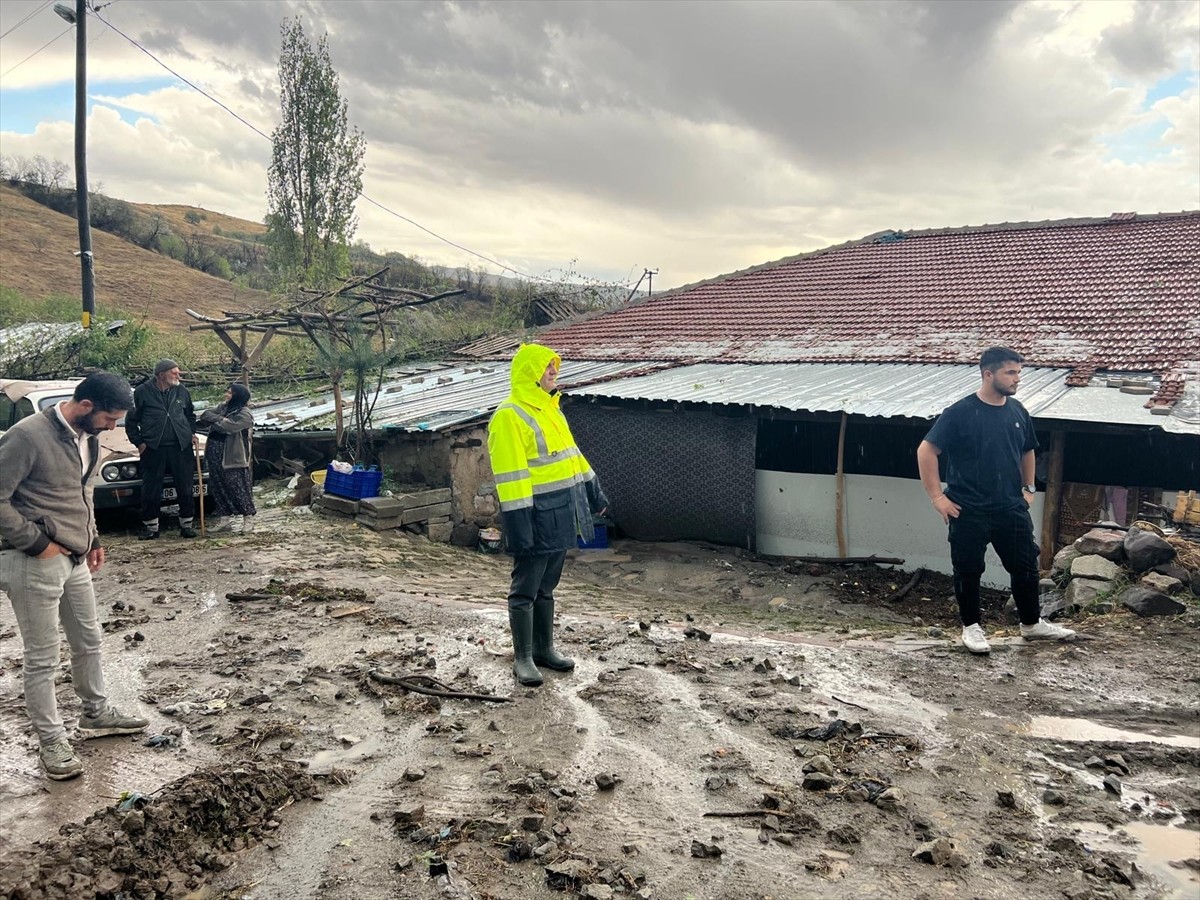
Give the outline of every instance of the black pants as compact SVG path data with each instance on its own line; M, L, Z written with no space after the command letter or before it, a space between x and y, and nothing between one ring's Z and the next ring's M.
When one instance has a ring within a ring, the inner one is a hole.
M195 457L190 444L186 449L173 442L154 449L148 448L141 458L142 486L142 521L157 521L162 503L161 496L165 471L170 471L178 497L180 520L191 520L195 510L192 492L195 469Z
M1010 576L1012 592L1022 624L1033 625L1040 619L1039 590L1039 548L1034 538L1032 521L1027 508L1019 507L995 512L982 512L963 508L958 518L950 518L948 538L950 544L956 597L963 626L978 624L981 618L980 601L980 580L985 568L985 552L990 542Z
M531 608L536 600L553 600L553 592L559 582L566 556L566 550L548 554L524 555L515 557L508 603L510 610Z

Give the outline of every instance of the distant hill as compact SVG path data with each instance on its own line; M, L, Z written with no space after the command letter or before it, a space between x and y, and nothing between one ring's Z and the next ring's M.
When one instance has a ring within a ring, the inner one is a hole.
M199 271L169 257L148 250L93 227L92 237L95 260L97 302L161 329L176 330L193 322L184 311L188 307L207 315L218 316L225 310L275 306L270 293L248 289ZM33 201L8 185L0 185L0 284L31 298L41 299L56 295L79 295L78 231L75 219ZM186 233L189 228L207 232L205 240L222 240L211 235L214 228L249 234L266 231L263 225L197 209L193 214L205 217L194 227L185 218L191 207L132 204L141 215L161 214L176 234Z

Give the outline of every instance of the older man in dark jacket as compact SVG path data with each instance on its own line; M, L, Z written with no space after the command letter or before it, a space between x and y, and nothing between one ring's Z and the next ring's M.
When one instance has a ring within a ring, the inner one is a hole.
M142 464L142 528L138 533L139 539L147 540L159 537L159 513L165 471L170 471L178 495L180 536L193 539L198 533L192 526L195 506L191 489L195 464L194 448L199 444L195 435L196 417L190 393L181 383L181 373L178 364L170 359L162 359L155 366L153 379L146 381L134 391L134 409L126 415L125 427L130 442L138 449Z

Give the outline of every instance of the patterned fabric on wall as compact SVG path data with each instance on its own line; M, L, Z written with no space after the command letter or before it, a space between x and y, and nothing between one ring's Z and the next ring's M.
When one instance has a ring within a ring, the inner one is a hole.
M613 507L613 516L623 532L639 540L703 540L753 549L755 540L754 512L756 421L755 417L721 417L705 411L607 409L592 403L577 401L563 406L576 441L597 473Z

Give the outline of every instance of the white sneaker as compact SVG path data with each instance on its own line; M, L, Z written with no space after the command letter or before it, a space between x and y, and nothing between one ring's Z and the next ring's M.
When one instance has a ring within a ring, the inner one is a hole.
M214 517L210 519L206 529L208 533L216 533L225 532L231 530L232 525L232 521L231 517Z
M974 624L963 628L962 639L963 643L970 652L977 654L990 654L991 648L989 643L980 624Z
M1070 640L1075 638L1076 632L1072 630L1047 621L1040 618L1037 623L1029 626L1022 624L1020 629L1022 638L1026 640Z

